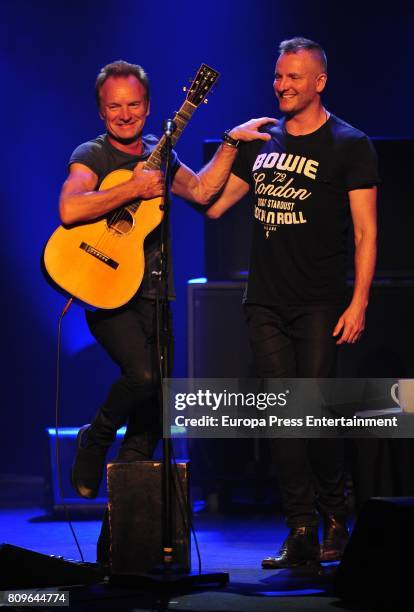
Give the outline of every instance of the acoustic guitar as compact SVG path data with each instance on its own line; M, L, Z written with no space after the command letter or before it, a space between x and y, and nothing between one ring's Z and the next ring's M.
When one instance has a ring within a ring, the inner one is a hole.
M51 280L65 293L88 306L105 309L112 309L124 305L138 290L143 278L145 264L144 251L144 239L160 224L163 217L162 198L159 197L147 200L140 200L118 208L107 215L92 222L69 226L60 226L49 239L44 250L44 267ZM187 93L183 104L173 117L176 127L171 139L174 146L197 107L204 101L219 77L219 73L203 63L189 88L183 88ZM155 170L162 166L166 151L166 139L163 135L144 164L144 169ZM120 169L112 172L105 177L100 186L100 190L106 190L130 179L133 171Z

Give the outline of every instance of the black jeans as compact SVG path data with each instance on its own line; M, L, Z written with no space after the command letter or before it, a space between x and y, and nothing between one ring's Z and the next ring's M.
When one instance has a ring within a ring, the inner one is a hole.
M156 301L147 299L135 298L125 306L114 310L86 311L86 318L90 331L116 364L120 367L121 375L112 385L105 402L98 412L94 420L88 437L101 444L109 446L115 438L117 429L126 424L127 429L118 458L127 461L150 458L162 433L162 415L160 401L160 376L156 332ZM171 322L169 318L168 331L169 360L171 365L173 341L171 331Z
M283 377L335 377L337 350L336 339L331 336L336 323L343 309L341 304L293 307L268 307L249 303L245 308L250 340L255 359L257 372L260 377L274 378ZM341 439L288 439L280 438L270 440L272 458L276 463L280 490L288 527L294 527L318 524L318 510L324 514L332 513L338 516L345 516L346 511L344 493L344 445Z

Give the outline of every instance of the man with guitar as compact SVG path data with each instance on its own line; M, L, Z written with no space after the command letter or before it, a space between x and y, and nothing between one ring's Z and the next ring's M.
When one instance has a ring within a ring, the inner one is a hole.
M264 127L271 140L242 143L226 186L207 214L212 218L219 217L251 190L254 209L253 239L245 306L249 334L259 376L266 378L331 377L335 375L335 364L338 345L355 343L364 331L366 309L376 260L376 186L378 179L375 151L366 135L328 112L322 104L321 95L327 82L327 65L325 53L318 43L302 38L295 38L281 43L275 71L274 91L284 117L278 124ZM262 567L276 569L339 559L348 540L344 491L344 456L343 439L319 439L280 438L271 441L289 533L279 552L263 560ZM353 224L355 247L355 283L351 302L345 303L347 227ZM318 540L319 514L323 518L324 533L321 551Z
M107 133L79 146L72 154L69 164L69 174L61 190L59 209L64 233L88 230L96 221L113 213L111 222L105 221L103 236L91 246L86 239L81 243L77 240L73 257L83 257L68 282L73 282L72 295L83 298L77 291L81 284L82 262L95 267L91 281L103 272L114 276L122 254L115 249L109 257L110 242L129 232L130 203L140 199L142 209L154 199L159 212L159 197L163 195L164 185L162 170L145 167L146 160L153 158L157 147L157 138L142 133L150 110L149 80L142 67L121 60L103 67L96 81L96 96L100 116L105 125ZM110 302L94 311L85 311L90 331L121 369L121 376L112 386L106 400L91 423L81 428L78 435L76 456L72 471L72 483L79 495L88 498L96 497L103 473L107 450L114 440L118 429L127 423L127 430L119 455L122 461L150 458L161 433L159 397L160 378L157 360L155 300L157 296L160 259L158 227L145 238L144 252L145 266L141 284L137 281L131 297L125 305L119 298L119 307L109 307ZM223 187L237 153L236 141L269 140L271 135L259 132L260 126L274 120L267 117L250 121L231 130L223 136L223 143L210 163L197 174L179 161L174 151L172 158L172 192L185 199L205 204ZM105 177L127 170L126 180L106 186ZM110 300L117 287L104 280L100 288L104 298ZM206 82L210 69L196 79L191 100L194 107L198 84ZM45 256L46 268L55 262ZM84 284L86 295L91 283L87 280ZM99 306L101 298L97 297L95 305ZM182 122L184 114L176 119ZM140 223L136 220L136 232ZM204 89L199 99L203 99Z

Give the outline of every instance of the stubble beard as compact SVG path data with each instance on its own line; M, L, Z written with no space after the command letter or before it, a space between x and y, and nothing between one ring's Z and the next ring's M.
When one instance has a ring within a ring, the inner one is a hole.
M129 137L123 137L115 134L111 131L108 130L108 133L111 138L112 139L119 143L123 145L129 145L139 141L141 138L142 132L139 132L133 136Z

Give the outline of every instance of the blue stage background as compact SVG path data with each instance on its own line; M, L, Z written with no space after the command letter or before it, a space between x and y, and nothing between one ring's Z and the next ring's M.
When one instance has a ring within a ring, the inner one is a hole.
M413 137L413 91L411 39L413 28L413 10L396 2L384 9L376 3L335 3L298 1L293 3L265 0L214 0L204 3L186 1L145 3L129 0L119 3L107 0L40 1L2 0L0 7L0 36L2 85L2 173L0 191L3 213L3 233L1 244L3 295L1 306L3 323L2 420L0 435L0 473L43 475L47 458L46 427L54 424L55 371L57 320L65 301L44 282L39 265L43 245L58 223L57 202L69 155L76 146L103 131L95 106L93 84L100 67L118 58L143 64L152 81L152 101L147 130L159 135L161 122L181 106L184 96L181 89L204 61L222 73L219 84L208 105L200 107L176 148L181 159L194 170L202 166L202 140L219 137L223 130L254 116L279 116L271 84L278 41L300 34L317 40L327 49L330 75L325 101L329 109L372 136ZM61 423L66 426L79 426L91 419L117 372L87 331L81 308L73 306L63 325ZM204 248L203 217L176 198L172 214L173 247L177 300L174 306L176 345L175 376L186 376L186 281L204 275Z

